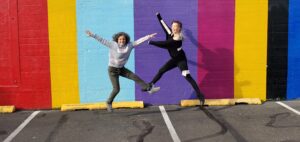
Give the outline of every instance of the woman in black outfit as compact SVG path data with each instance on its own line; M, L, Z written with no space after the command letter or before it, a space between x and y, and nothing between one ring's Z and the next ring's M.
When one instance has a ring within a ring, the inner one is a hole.
M150 83L153 85L162 77L162 75L168 71L177 67L181 70L182 74L189 83L191 84L195 91L199 100L200 100L200 106L203 106L205 102L205 98L203 94L200 90L197 84L193 78L192 78L188 69L187 60L185 53L182 48L182 46L183 36L181 32L182 28L182 23L179 21L173 21L171 31L170 29L165 23L162 19L160 13L156 13L157 17L161 26L166 34L166 40L164 41L154 41L150 40L148 44L153 45L162 48L167 49L171 57L171 59L164 65L160 68L158 72Z

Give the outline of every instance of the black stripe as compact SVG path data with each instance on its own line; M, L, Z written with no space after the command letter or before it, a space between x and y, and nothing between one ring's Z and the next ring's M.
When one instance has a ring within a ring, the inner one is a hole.
M267 56L268 54L267 61L267 99L286 99L287 77L287 65L288 43L288 14L289 0L269 0L268 31L268 51Z

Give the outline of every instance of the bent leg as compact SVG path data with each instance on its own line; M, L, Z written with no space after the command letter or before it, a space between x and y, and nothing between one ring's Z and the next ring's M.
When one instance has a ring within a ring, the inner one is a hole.
M166 64L161 67L150 83L153 84L155 84L163 75L163 74L172 69L176 67L176 61L174 59L170 59Z
M143 80L138 76L134 73L128 69L124 67L123 67L121 71L121 74L120 75L124 77L134 81L141 86L141 87L143 91L147 91L150 87L150 85L144 82L146 81Z

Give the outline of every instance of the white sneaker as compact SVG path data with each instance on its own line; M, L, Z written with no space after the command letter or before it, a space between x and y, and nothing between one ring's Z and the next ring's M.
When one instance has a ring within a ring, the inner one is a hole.
M160 87L156 87L152 86L152 88L147 92L150 94L151 94L158 92L160 89Z

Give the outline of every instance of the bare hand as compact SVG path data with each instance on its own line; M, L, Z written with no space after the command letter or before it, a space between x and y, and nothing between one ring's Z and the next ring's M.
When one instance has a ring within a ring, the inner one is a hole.
M87 30L86 31L87 36L92 36L93 34L91 31Z
M157 33L156 33L151 34L149 36L150 38L154 38L156 34L157 36Z

